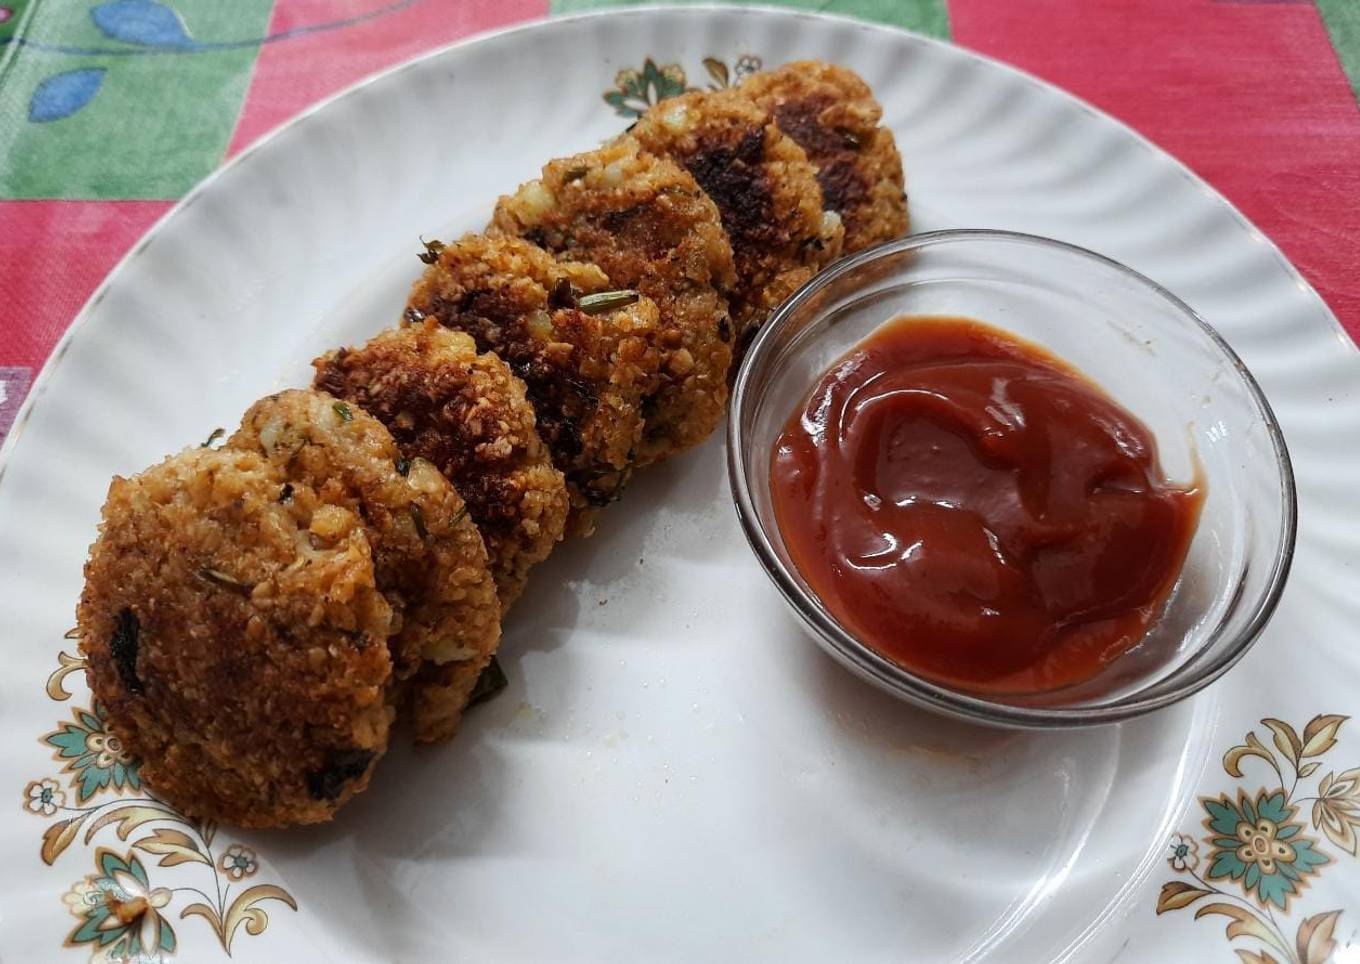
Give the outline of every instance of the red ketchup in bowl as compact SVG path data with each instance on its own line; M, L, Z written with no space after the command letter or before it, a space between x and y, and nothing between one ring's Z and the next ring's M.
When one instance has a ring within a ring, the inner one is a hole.
M790 418L772 453L772 494L780 532L797 569L829 612L863 643L906 669L947 685L980 692L1037 693L1088 680L1142 639L1178 580L1204 499L1202 482L1180 487L1165 480L1151 430L1076 370L1039 347L974 320L946 317L903 317L888 323L825 373Z

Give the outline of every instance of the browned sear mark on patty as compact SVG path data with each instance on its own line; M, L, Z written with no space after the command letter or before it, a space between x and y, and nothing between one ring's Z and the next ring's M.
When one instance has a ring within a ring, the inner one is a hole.
M663 259L684 242L685 225L673 218L668 218L652 204L634 206L623 210L606 212L600 219L602 229L617 236L622 244L632 248L648 259ZM636 283L637 279L631 279L629 283Z
M109 650L120 678L128 693L139 696L143 691L143 685L138 675L137 667L140 627L138 619L130 608L123 608L117 616L109 645Z
M728 232L735 249L744 253L755 246L782 242L775 225L771 188L763 172L765 134L761 128L745 131L734 144L721 137L708 137L700 140L697 150L682 159L685 166L718 207L724 227Z
M830 211L848 211L868 199L870 185L857 160L860 140L853 132L824 125L820 119L831 103L831 99L818 97L787 101L778 105L773 114L776 126L803 147L818 166L817 181L822 190L824 206Z
M778 127L807 151L810 156L826 156L839 151L853 150L859 147L858 138L849 132L829 128L821 122L822 113L832 104L830 98L819 97L788 101L778 104L774 111L774 119Z
M575 375L577 368L574 345L562 341L559 356L548 359L527 329L524 315L512 296L498 290L470 290L456 304L437 296L430 300L425 312L447 327L464 332L472 337L479 352L493 351L504 360L514 374L523 381L536 412L538 433L553 453L558 464L567 464L581 454L582 446L579 424L598 400L590 387ZM562 307L554 310L557 322L581 312ZM571 481L579 482L579 472L566 474ZM578 325L582 318L572 318Z
M517 508L520 491L507 477L506 470L515 460L473 455L488 440L485 432L474 431L463 420L437 418L441 410L463 397L468 408L478 403L466 383L456 382L437 370L433 372L419 366L394 363L384 370L381 381L363 385L357 384L345 362L352 353L347 349L338 350L333 362L318 369L314 386L338 397L356 398L363 407L385 424L402 452L415 452L448 474L454 466L475 466L475 470L453 472L451 477L477 525L486 532L508 533L520 523ZM442 520L430 519L427 523L438 528Z
M392 439L390 467L383 468L392 476L424 490L423 474L441 474L462 497L453 502L421 506L419 513L408 507L409 496L390 508L409 535L413 527L423 546L438 546L450 532L475 524L503 607L517 596L532 565L546 556L560 536L566 512L566 489L534 427L534 415L523 388L501 357L477 352L474 339L465 333L446 331L431 317L420 323L382 331L362 346L337 350L314 360L316 386L351 403L355 412L372 416Z
M783 136L799 145L815 169L815 178L826 208L840 214L844 229L843 250L850 253L906 233L909 227L901 159L892 132L881 124L883 113L863 79L847 68L818 61L799 61L745 78L737 89L764 110Z
M827 162L823 162L818 171L817 180L822 190L824 201L828 209L839 211L850 210L865 202L869 194L870 186L852 155L847 153Z

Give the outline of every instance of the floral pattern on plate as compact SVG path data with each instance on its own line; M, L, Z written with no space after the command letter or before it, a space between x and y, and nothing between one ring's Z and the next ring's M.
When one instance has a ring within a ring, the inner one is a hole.
M93 854L94 871L71 885L61 899L76 922L64 940L67 947L88 949L93 962L160 961L177 952L179 942L169 912L180 901L178 918L202 917L228 955L242 924L249 935L258 936L266 930L270 917L260 905L273 900L297 910L296 900L284 889L272 884L254 884L232 893L235 887L260 872L257 852L236 842L217 850L217 829L214 822L195 819L151 795L133 795L143 791L138 764L108 727L106 711L96 702L89 708L74 708L72 719L40 738L62 766L58 774L30 780L23 789L23 810L38 817L57 818L43 831L40 856L50 866L78 839L87 848L110 829L120 842L132 840L126 853L98 845ZM69 700L65 677L84 668L84 660L63 652L47 683L47 694L54 700ZM141 855L155 859L156 882Z
M603 99L620 116L631 119L637 119L650 107L664 99L699 89L690 85L686 71L681 65L675 63L658 66L652 57L647 57L641 68L626 68L617 72L615 79L615 88L604 92ZM741 81L744 77L761 69L762 58L749 54L741 54L730 69L725 61L711 56L703 59L703 65L710 79L706 89L715 90L725 88Z
M1349 717L1334 714L1314 716L1300 732L1284 721L1267 717L1260 722L1272 735L1273 751L1252 732L1225 753L1222 767L1229 776L1243 780L1242 761L1253 757L1268 765L1277 785L1251 791L1239 785L1235 796L1201 797L1204 834L1198 838L1181 832L1173 836L1168 865L1181 876L1162 885L1155 909L1158 915L1196 905L1195 919L1213 915L1228 918L1226 938L1259 941L1261 949L1233 948L1244 964L1323 964L1337 948L1333 933L1343 910L1326 910L1302 917L1292 943L1284 927L1303 891L1335 858L1324 851L1317 832L1346 854L1357 857L1357 829L1360 825L1360 767L1320 776L1313 794L1298 794L1303 784L1324 766L1323 758L1337 743L1339 730ZM1312 803L1306 821L1302 814L1305 803Z

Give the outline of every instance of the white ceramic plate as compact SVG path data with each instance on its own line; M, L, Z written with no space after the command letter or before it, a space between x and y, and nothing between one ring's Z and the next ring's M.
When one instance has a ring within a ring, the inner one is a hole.
M62 961L170 945L181 960L427 960L1234 960L1234 949L1307 962L1360 952L1360 861L1352 854L1360 811L1360 725L1341 718L1357 709L1360 523L1353 491L1360 474L1360 358L1323 304L1274 248L1223 200L1165 154L1084 104L1009 68L905 32L785 11L664 9L562 19L473 40L383 74L299 118L196 189L146 237L94 297L44 370L4 451L0 496L0 621L7 663L0 684L0 739L11 800L0 823L0 958ZM874 86L904 153L916 230L985 225L1047 234L1105 252L1172 288L1219 328L1260 378L1284 426L1299 475L1301 526L1293 579L1274 623L1242 665L1194 701L1133 723L1082 733L1012 733L971 728L914 712L846 674L805 640L742 542L724 474L720 439L641 478L592 539L566 545L537 572L507 626L502 658L513 683L446 748L392 751L370 789L328 826L293 832L240 834L193 825L150 799L93 714L80 672L61 677L83 562L110 474L132 472L236 419L257 395L305 382L313 355L393 322L418 265L416 237L479 227L494 201L550 157L590 146L626 124L603 99L621 69L670 64L660 81L708 84L708 56L729 70L811 56L851 65Z

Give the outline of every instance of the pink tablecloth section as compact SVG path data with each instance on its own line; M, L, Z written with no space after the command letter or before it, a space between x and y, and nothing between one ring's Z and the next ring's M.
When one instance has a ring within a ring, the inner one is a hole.
M565 11L620 4L611 0L476 0L86 0L61 4L0 0L0 338L0 439L53 345L97 284L159 215L222 160L315 101L382 67L479 31ZM1171 151L1223 192L1284 249L1332 307L1353 337L1360 337L1360 108L1360 0L790 0L789 6L812 7L921 30L1015 64L1090 100Z

